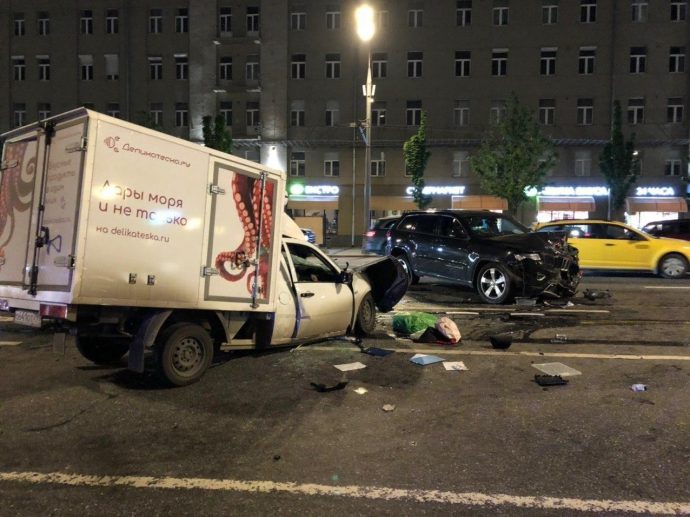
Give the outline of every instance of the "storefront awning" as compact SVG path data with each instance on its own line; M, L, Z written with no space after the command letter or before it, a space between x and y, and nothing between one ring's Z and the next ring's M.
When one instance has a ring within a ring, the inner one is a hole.
M595 210L595 202L593 197L587 196L538 196L538 211L566 211L591 212Z
M688 206L686 200L681 197L628 197L626 200L626 210L628 213L647 212L667 212L676 213L688 211Z
M452 208L455 209L483 210L508 210L508 205L507 200L498 197L485 195L470 195L466 196L452 196Z
M299 200L288 198L287 209L306 210L338 210L338 198L330 199L317 199L311 200L299 199Z

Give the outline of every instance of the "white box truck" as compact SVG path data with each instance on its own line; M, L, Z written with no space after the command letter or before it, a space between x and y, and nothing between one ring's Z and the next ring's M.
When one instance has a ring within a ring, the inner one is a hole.
M159 374L172 385L186 385L199 379L211 362L215 350L257 348L304 343L349 333L370 333L374 328L376 306L387 311L402 297L406 285L405 270L390 258L370 264L363 272L343 270L318 248L306 242L298 226L284 213L285 173L89 110L77 109L3 134L0 192L0 310L12 312L16 323L38 326L51 322L56 329L54 344L59 347L74 340L83 356L97 363L118 362L127 352L129 368L142 372L146 350L154 353Z

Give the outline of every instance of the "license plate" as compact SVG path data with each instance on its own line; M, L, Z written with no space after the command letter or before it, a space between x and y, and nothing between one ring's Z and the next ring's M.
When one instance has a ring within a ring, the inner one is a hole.
M23 310L16 310L14 316L14 322L18 324L39 328L42 326L42 320L40 315L38 312Z

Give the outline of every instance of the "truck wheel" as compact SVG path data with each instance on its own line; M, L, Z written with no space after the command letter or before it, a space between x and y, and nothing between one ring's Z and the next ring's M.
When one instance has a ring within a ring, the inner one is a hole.
M482 266L477 277L476 286L477 291L480 297L485 303L496 304L500 304L509 300L512 294L512 287L509 275L505 267L498 263L489 263Z
M376 309L373 297L371 293L367 293L363 299L360 305L355 324L355 334L358 336L363 336L371 334L374 330L376 325Z
M168 383L174 386L183 386L191 384L199 380L203 375L210 365L213 358L213 342L207 331L197 324L185 323L177 323L164 330L159 337L156 349L157 368L159 376Z
M663 257L659 265L659 273L663 278L673 279L682 278L686 273L688 269L688 264L686 259L682 256L678 254L670 254Z
M128 343L124 342L120 339L107 338L91 336L77 336L76 343L77 349L83 357L96 364L103 365L111 365L120 361L123 356L127 353L129 347Z
M414 273L409 258L405 255L400 255L396 257L403 265L408 275L408 285L415 285L419 283L420 277Z

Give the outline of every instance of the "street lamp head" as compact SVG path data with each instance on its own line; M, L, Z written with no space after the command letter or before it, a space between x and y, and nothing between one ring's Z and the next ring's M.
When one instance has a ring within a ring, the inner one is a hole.
M363 42L369 42L375 33L374 12L372 7L366 4L362 4L355 10L356 28L358 36Z

